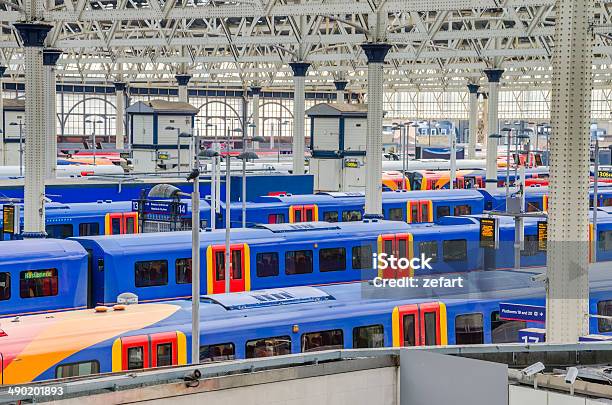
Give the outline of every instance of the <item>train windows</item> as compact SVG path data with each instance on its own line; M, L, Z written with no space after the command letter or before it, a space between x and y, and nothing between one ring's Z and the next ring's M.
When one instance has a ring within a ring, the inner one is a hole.
M225 250L215 251L215 277L216 281L220 281L225 280Z
M231 262L232 277L234 280L243 278L242 271L242 251L240 250L231 250L231 259L230 264Z
M190 284L192 281L192 258L182 258L180 259L176 259L175 264L175 280L177 284Z
M58 294L58 280L57 269L46 269L42 270L38 270L22 271L20 274L20 298L29 298L50 296L54 296Z
M6 272L0 272L0 301L10 299L11 294L10 285L10 273Z
M298 274L313 273L313 254L311 250L301 250L299 251L287 251L285 254L285 273L288 275Z
M85 361L76 363L64 364L57 366L55 372L55 378L64 378L97 374L100 370L100 366L98 360L94 360L90 361Z
M344 345L343 340L343 332L340 328L335 330L323 331L319 332L305 333L302 336L301 340L302 352L308 352L337 349L342 349Z
M156 350L156 361L157 359L156 366L159 367L168 366L173 365L173 355L172 350L173 350L171 341L167 343L161 343L157 345Z
M499 311L493 311L491 314L491 343L515 343L519 342L518 334L520 330L526 328L526 322L522 321L512 321L500 320Z
M99 224L94 222L95 223L83 223L79 224L79 236L95 236L100 235L100 228Z
M612 300L607 300L605 301L599 301L597 305L597 314L603 316L612 316ZM599 332L612 332L612 320L608 319L598 319L598 328Z
M443 240L443 261L465 261L467 258L467 239L457 239L455 240Z
M232 343L224 343L222 344L208 345L200 346L200 363L215 362L222 361L235 360L235 345Z
M140 369L144 368L144 346L137 346L135 347L131 347L127 349L127 354L128 358L127 359L128 363L127 368L129 370Z
M119 216L115 216L110 219L111 225L111 233L112 235L121 234L121 219L123 219Z
M608 207L612 206L612 197L608 197L603 199L602 202L601 206Z
M436 218L440 218L446 216L450 216L450 207L448 206L437 206L436 211Z
M270 224L283 223L285 222L285 218L284 214L280 213L281 214L269 214L268 217L268 223Z
M389 218L387 219L394 221L402 221L404 220L403 209L401 208L390 208L389 211Z
M271 252L267 253L258 253L256 256L256 268L257 276L260 277L278 276L279 272L279 260L277 252Z
M73 236L73 228L72 224L56 224L54 225L47 225L45 229L47 234L47 238L65 239Z
M162 286L168 284L168 260L154 260L152 261L146 261L136 262L135 267L135 281L136 287L141 287Z
M352 248L352 268L360 270L363 269L372 269L372 245L362 245L360 246L356 246Z
M355 210L351 210L347 211L343 211L342 214L342 222L361 221L362 219L362 215L361 211Z
M133 216L125 216L125 234L131 234L136 233L136 226L135 217Z
M437 344L436 340L437 334L437 321L435 312L424 312L424 322L425 344L426 346L435 345Z
M402 321L403 323L403 346L416 346L415 325L415 320L416 314L408 314L404 316Z
M527 212L537 212L542 210L539 202L535 201L533 202L527 202L527 206L526 208Z
M302 210L298 209L294 211L294 222L303 222L302 217Z
M372 325L368 326L365 326L353 328L353 348L373 348L384 347L384 330L383 325Z
M472 314L457 315L455 321L455 332L456 344L484 344L483 314L479 313Z
M537 235L524 235L524 250L521 250L521 256L533 256L538 254L539 252L539 244Z
M458 205L454 207L454 214L455 216L464 215L470 215L471 213L471 206L467 205Z
M346 268L346 252L345 248L324 248L319 250L319 268L320 272L344 271Z
M324 221L327 222L338 222L339 216L337 211L326 211L328 212L324 212Z
M599 250L605 251L609 251L612 250L612 231L599 231L598 234L598 238Z
M253 358L268 357L291 354L291 340L290 336L281 336L277 337L272 337L247 341L246 346L246 358Z
M436 241L425 241L419 243L419 252L425 256L427 258L431 258L430 262L435 263L433 262L437 262L438 248L438 242Z

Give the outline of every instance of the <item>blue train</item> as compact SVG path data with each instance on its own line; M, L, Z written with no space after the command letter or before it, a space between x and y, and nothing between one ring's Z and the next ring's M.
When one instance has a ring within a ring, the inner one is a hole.
M482 189L454 190L410 191L383 192L383 213L385 219L405 221L409 223L434 222L445 216L479 214L486 210L505 210L505 189L488 192ZM262 196L247 204L247 222L250 226L254 224L294 223L311 221L340 222L361 221L365 200L363 193L319 193L321 194ZM65 238L73 236L108 235L115 234L138 233L138 217L130 202L97 201L92 203L75 203L71 204L51 203L46 206L47 232L50 237ZM548 187L528 187L526 191L526 211L547 210ZM232 226L242 226L242 204L233 202L230 207L231 222ZM612 186L602 186L599 192L599 207L612 206ZM210 204L202 199L200 211L202 229L210 226ZM225 204L221 203L221 210L216 219L216 228L225 227ZM186 201L188 207L187 220L190 216L190 201ZM4 225L0 221L0 228Z
M530 279L536 273L503 271L463 274L461 286L450 288L417 288L384 290L362 283L314 287L291 287L252 292L213 295L201 297L199 359L201 363L246 358L254 358L344 348L364 348L517 342L521 330L543 324L509 319L501 314L502 305L545 305L544 285ZM191 355L191 303L188 299L161 303L142 304L57 313L51 318L40 315L22 317L19 322L7 322L0 325L2 344L0 350L3 366L0 370L0 384L20 384L32 381L186 364ZM612 280L608 269L592 269L590 273L591 286L590 291L589 314L605 316L612 316ZM608 335L612 333L611 320L591 317L589 321L589 334Z
M269 224L254 228L232 229L230 291L245 291L279 287L353 282L372 278L378 274L373 265L373 254L388 253L397 257L420 258L422 254L430 259L432 270L415 270L414 274L445 273L461 273L483 270L511 268L513 263L514 222L508 218L500 218L499 249L480 248L479 217L452 217L446 217L438 224L409 224L399 221L370 221L339 223L318 222L293 224ZM76 290L59 288L54 309L115 303L118 295L125 292L134 292L142 302L180 298L191 295L191 232L77 237L68 242L80 245L85 252L87 294L74 297ZM223 230L201 232L201 291L211 294L225 292L225 234ZM539 248L536 219L525 219L525 247L521 253L521 267L542 266L547 256ZM612 208L601 208L598 219L597 261L612 261ZM31 311L33 300L27 299L7 307L0 305L0 315ZM3 264L0 254L0 272L9 272L15 289L22 267L10 260Z

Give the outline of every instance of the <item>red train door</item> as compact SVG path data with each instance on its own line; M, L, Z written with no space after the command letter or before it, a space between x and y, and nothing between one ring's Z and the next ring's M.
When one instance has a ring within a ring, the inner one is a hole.
M318 209L316 205L312 204L313 205L308 205L290 206L289 221L291 223L307 222L318 221Z
M426 303L424 304L419 304L420 322L420 331L421 345L424 346L441 345L440 316L440 307L439 303Z
M432 200L420 200L418 201L409 201L407 204L408 219L407 222L410 223L433 222L433 217Z
M248 261L246 249L246 244L234 244L230 246L230 292L238 292L248 290ZM211 253L208 258L208 281L208 292L213 294L226 292L225 283L225 245L210 246Z
M151 367L158 367L169 366L178 364L178 345L176 332L165 332L156 334L150 335L151 353Z
M384 252L387 256L388 267L379 271L379 275L384 278L396 278L409 277L413 275L412 269L408 267L402 268L398 265L406 263L399 263L399 259L404 258L410 260L413 256L412 236L409 234L388 234L379 236L379 254ZM389 256L395 257L398 261L394 267L391 266L392 263L388 260Z
M431 302L429 303L405 305L396 307L393 311L392 317L393 327L393 347L410 346L422 346L443 345L447 344L446 308L444 303L438 302Z
M420 320L418 312L418 306L416 305L406 305L398 307L398 313L399 317L396 321L399 331L398 335L399 339L397 346L407 347L420 345L420 329L419 324ZM394 346L396 346L396 342L394 340Z
M129 234L138 233L138 216L137 212L129 212L125 213L110 213L106 214L105 223L105 235Z

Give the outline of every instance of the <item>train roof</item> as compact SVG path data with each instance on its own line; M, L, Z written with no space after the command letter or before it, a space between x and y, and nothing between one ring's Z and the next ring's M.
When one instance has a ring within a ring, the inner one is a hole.
M59 239L27 239L23 240L3 241L0 251L0 265L14 263L23 263L29 261L40 261L52 259L64 260L70 257L83 257L87 255L86 251L78 242L69 240Z

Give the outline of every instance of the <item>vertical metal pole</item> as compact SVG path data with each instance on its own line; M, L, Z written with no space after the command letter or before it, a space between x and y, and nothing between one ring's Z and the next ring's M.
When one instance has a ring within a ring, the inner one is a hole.
M293 175L304 175L304 155L305 133L305 78L310 64L305 62L295 62L289 64L293 71L294 77L294 104L293 137L292 153L293 157Z
M523 248L524 232L524 220L522 216L517 216L514 218L515 222L515 230L514 253L514 268L518 270L521 268L521 249ZM519 189L520 187L521 209L522 214L525 210L525 169L522 165L521 169L520 182Z
M277 150L277 162L280 163L280 157L281 139L282 124L280 121L278 125L278 129Z
M454 134L450 131L451 132L449 136L450 142L450 177L449 187L452 191L454 188L454 184L456 177L456 138Z
M242 227L246 229L246 160L244 157L242 160L242 197L241 195L242 201Z
M199 148L195 148L196 152L195 160L196 164L195 170L198 172L193 181L192 204L192 297L192 355L191 364L199 364L200 330L200 209L199 204L200 200L199 185ZM199 144L199 137L196 131L197 146Z
M594 172L593 200L593 234L592 238L593 240L592 261L595 262L597 261L597 247L598 233L597 231L598 227L597 223L598 211L598 178L599 156L599 142L597 133L596 132L595 147Z
M19 172L21 178L23 175L23 131L22 129L23 125L21 120L19 120L19 163L20 167Z
M510 149L511 135L511 131L507 131L507 150L506 159L507 157L506 172L505 190L506 200L509 196L509 189L510 177L509 179L510 171ZM516 181L516 176L515 178L515 183Z
M210 193L211 197L210 202L211 200L210 225L211 229L214 230L216 229L216 215L217 193L217 177L216 173L218 169L217 164L217 157L213 156L211 159L211 172L210 176L211 178ZM216 142L215 142L212 149L215 151L217 150Z
M489 135L498 134L498 103L499 83L504 70L500 69L486 69L484 72L488 78L489 86L489 92L487 132L486 136L487 138L486 173L486 191L494 191L497 187L497 156L498 138L491 138Z
M4 117L3 110L4 112L3 101L3 91L2 78L7 68L8 67L0 65L0 130L4 130L5 126ZM5 137L4 131L0 135L0 165L5 165L5 158L6 154L4 141Z
M470 105L469 118L469 128L468 151L468 159L476 159L476 144L478 120L478 90L479 86L475 84L468 84L469 98Z
M225 199L225 220L226 227L225 234L225 293L230 293L230 270L231 272L230 263L231 258L230 245L230 230L231 226L230 213L230 184L231 180L230 173L230 132L228 128L226 147L227 154L225 158L226 160L226 179L225 184L226 188Z
M181 175L180 174L181 170L181 159L180 140L180 128L177 128L177 174Z
M95 117L93 121L92 119L92 130L93 146L92 144L93 150L93 164L96 165L96 138L95 125L96 127Z

